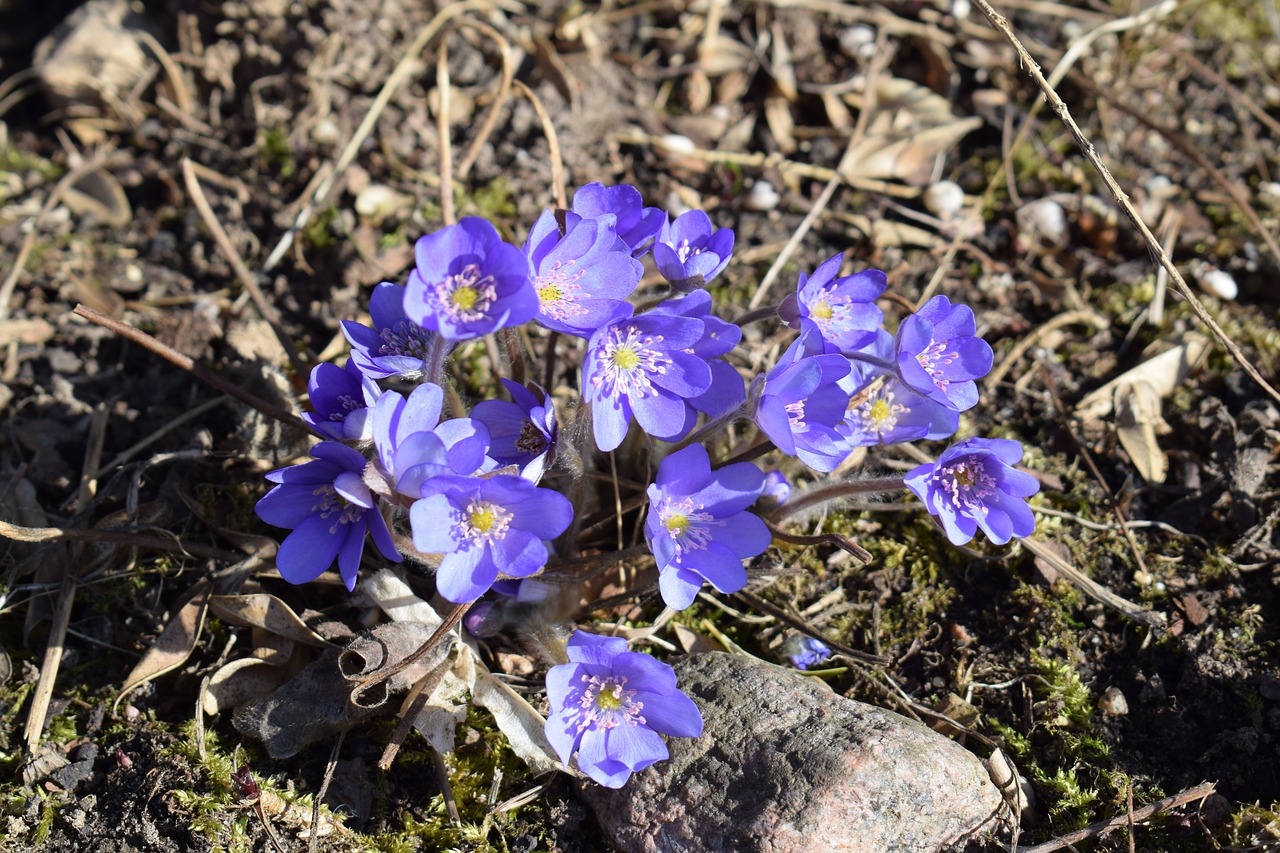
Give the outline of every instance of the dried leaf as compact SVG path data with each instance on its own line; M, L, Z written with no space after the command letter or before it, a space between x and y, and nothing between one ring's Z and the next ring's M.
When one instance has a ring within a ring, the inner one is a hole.
M1099 426L1114 410L1116 387L1144 382L1151 386L1160 397L1168 396L1186 377L1194 369L1209 347L1209 340L1202 335L1188 335L1182 344L1147 360L1087 395L1076 407L1076 414L1082 418L1086 428Z
M111 174L100 168L94 168L85 173L63 192L62 201L76 216L89 216L99 222L119 229L127 225L132 219L132 211L123 188Z
M1143 479L1150 483L1159 484L1165 481L1168 465L1168 458L1158 445L1156 434L1162 425L1167 432L1167 426L1161 416L1161 397L1148 382L1140 381L1135 383L1118 385L1115 392L1116 430L1118 439L1130 457Z
M285 602L269 594L255 594L229 596L219 595L211 597L210 606L215 615L227 622L244 627L260 628L278 636L287 638L296 642L319 647L332 647L330 643L312 631L303 622Z
M288 678L290 673L286 668L273 665L258 658L251 657L232 661L219 668L211 678L201 697L201 703L204 713L212 716L267 695L282 685Z
M379 625L368 634L352 641L341 653L339 660L339 671L348 682L354 682L396 665L417 651L433 634L435 629L430 625L411 622L393 622ZM376 708L385 703L391 694L407 689L444 663L452 644L448 639L438 643L419 661L388 679L351 691L351 702L363 707Z
M672 629L680 646L686 654L690 654L713 651L724 651L723 647L705 636L692 630L680 623L672 622Z
M535 776L558 770L560 765L545 734L545 721L534 708L510 687L477 665L477 675L472 691L473 700L492 713L501 731L506 735L513 750L530 768Z
M113 713L121 700L134 689L178 668L188 659L199 639L209 607L212 584L203 580L193 588L190 597L169 622L153 645L125 679L124 686L113 703Z
M453 751L456 740L456 730L466 717L467 703L454 701L473 689L476 676L476 662L472 650L463 643L458 643L453 648L446 666L438 673L433 673L437 680L430 688L428 699L414 721L414 726L436 750L444 754Z
M429 626L433 630L441 624L441 618L432 607L416 595L402 579L389 569L382 569L361 582L361 591L372 599L394 622L414 622Z

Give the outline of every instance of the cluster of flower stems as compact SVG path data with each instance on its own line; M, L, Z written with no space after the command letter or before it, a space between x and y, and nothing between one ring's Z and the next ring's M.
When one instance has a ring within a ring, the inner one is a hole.
M369 301L372 326L343 322L351 350L345 367L322 363L310 375L308 423L323 440L311 449L312 461L267 474L275 486L256 506L262 520L292 530L279 548L277 568L290 583L307 583L336 564L347 587L354 590L367 536L384 559L433 565L438 593L455 604L476 603L464 624L478 635L491 631L494 595L529 601L547 593L539 578L552 556L577 557L577 535L599 521L580 514L590 499L582 486L584 460L620 449L629 436L659 460L653 479L624 509L645 507L643 535L658 567L661 598L671 609L687 608L705 584L730 594L747 585L746 561L765 552L777 532L766 520L852 493L906 488L918 496L951 542L962 545L981 531L997 545L1031 534L1035 522L1025 499L1038 490L1035 478L1015 468L1023 449L1014 441L969 437L901 477L820 485L793 496L786 478L751 461L774 449L830 474L856 447L951 437L978 396L976 381L992 368L992 348L977 335L973 310L937 295L889 332L876 302L886 288L885 274L873 268L842 277L840 254L804 274L780 305L728 321L715 315L706 284L722 272L733 254L734 234L697 209L674 216L645 204L634 186L590 184L576 191L570 210L546 210L520 247L504 242L491 222L471 217L419 239L407 284L377 284ZM677 687L672 668L613 639L576 631L567 643L566 662L548 671L548 739L566 765L576 752L579 769L612 788L669 753L659 734L697 737L703 724L698 709ZM459 342L496 334L523 366L525 351L515 329L530 322L548 330L545 374L550 385L557 342L580 338L583 353L572 400L557 402L541 385L502 379L509 399L488 399L459 412L445 375L451 352ZM798 334L767 372L748 378L726 358L740 343L744 324L778 320ZM754 423L762 439L739 457L713 461L705 444L742 420ZM656 293L637 299L647 255L665 282ZM812 643L793 649L792 663L804 669L829 652Z

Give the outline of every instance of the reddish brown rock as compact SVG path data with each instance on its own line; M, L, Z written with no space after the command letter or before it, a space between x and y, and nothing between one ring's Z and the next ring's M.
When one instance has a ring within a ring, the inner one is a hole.
M720 653L692 655L673 663L682 687L700 706L706 726L700 739L668 738L671 758L635 775L623 789L615 791L592 785L583 792L613 842L626 853L705 853L711 851L918 853L946 850L997 829L1002 800L980 760L956 743L900 715L835 695L824 684L786 669Z

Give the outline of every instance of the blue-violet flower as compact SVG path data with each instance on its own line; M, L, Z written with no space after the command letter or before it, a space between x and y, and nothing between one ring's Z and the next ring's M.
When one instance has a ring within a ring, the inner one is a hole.
M370 311L374 329L352 321L341 321L341 327L351 346L351 359L364 374L375 379L398 375L413 376L423 373L434 335L406 316L404 306L406 287L387 282L375 286L370 299Z
M512 397L513 402L498 400L484 400L472 408L471 418L486 425L490 438L489 457L500 466L514 465L519 467L521 476L536 483L554 462L558 443L558 426L554 404L539 385L533 384L528 388L504 378L502 382Z
M585 220L573 212L546 210L535 223L523 248L529 260L533 286L538 298L537 321L547 328L587 338L606 320L629 305L624 301L636 288L643 274L643 265L619 245L612 214ZM559 217L563 218L566 230L561 237Z
M812 666L822 662L831 656L831 649L821 641L806 635L791 635L783 645L783 652L794 667L800 670L807 670Z
M711 417L718 417L741 404L745 396L745 387L743 379L736 369L723 358L741 341L741 328L712 314L712 296L704 290L695 290L687 295L665 300L649 311L646 315L661 314L696 318L704 324L703 337L691 349L693 354L705 360L712 373L711 384L703 394L688 400L693 408Z
M544 733L565 765L576 751L579 768L595 781L609 788L621 788L634 773L670 756L660 734L683 737L699 737L703 729L702 717L695 703L678 689L674 669L644 653L630 652L623 638L601 637L577 630L568 642L567 651L570 662L553 667L547 673L547 696L551 707Z
M368 460L357 451L338 442L317 443L311 450L314 461L277 470L266 475L267 479L278 484L256 504L255 511L264 522L293 530L281 544L276 557L277 568L284 579L294 584L306 583L318 577L337 559L342 579L349 590L354 589L367 531L381 555L392 562L401 559L373 495L362 477Z
M354 360L348 360L344 369L329 363L322 363L313 368L308 383L309 399L315 411L301 414L301 418L326 438L353 441L367 441L372 438L371 409L383 393L376 382L362 371Z
M443 476L428 479L421 485L422 498L413 503L409 512L414 546L419 552L444 555L437 571L437 588L441 595L455 603L472 601L485 593L501 573L513 577L526 577L545 566L549 552L545 540L554 539L566 530L574 514L569 500L559 493L537 487L528 480L513 475L496 475L488 478Z
M922 500L930 513L936 516L949 540L957 546L969 542L979 528L996 544L1006 544L1011 538L1030 536L1034 530L1035 519L1025 499L1038 492L1039 485L1034 477L1013 467L1024 456L1021 444L1013 440L972 438L949 447L935 462L917 467L904 476L904 484Z
M620 242L633 256L639 257L646 253L667 219L665 212L655 207L644 207L641 194L635 187L624 184L607 187L599 183L590 183L578 189L573 195L572 212L586 219L596 218L608 214L616 218L615 231Z
M901 323L896 336L896 361L901 379L917 392L961 412L977 404L979 394L975 380L989 373L993 363L993 351L989 344L976 335L976 322L973 311L965 305L952 305L946 297L939 295L931 299L915 313Z
M704 581L726 594L743 589L748 578L742 560L764 553L773 538L766 524L748 510L764 489L764 474L751 462L734 463L712 471L707 450L698 443L666 456L659 466L654 483L648 487L650 509L644 531L660 572L659 584L664 603L675 609L684 609L692 603Z
M824 342L816 328L811 326L803 330L766 376L754 413L755 423L783 453L798 457L811 468L826 473L833 471L850 452L835 426L842 422L850 397L837 383L850 372L850 361L837 351L834 344Z
M817 267L811 277L801 272L796 291L788 295L778 307L779 317L792 328L800 329L804 320L814 324L825 340L833 344L843 353L858 349L875 340L876 333L883 321L883 314L874 302L886 288L886 276L881 270L869 269L849 276L837 277L844 256L837 254Z
M708 283L725 268L732 255L735 235L731 228L715 229L706 213L701 210L690 210L680 215L672 222L665 222L653 247L654 260L659 271L675 291L688 292Z
M953 436L958 428L960 414L957 410L917 393L898 378L896 373L852 358L850 374L840 381L841 388L850 395L843 423L839 427L849 449L861 446L885 445L922 439L937 440ZM862 350L884 362L892 358L894 345L893 336L881 329L875 342Z
M409 278L403 309L410 318L449 341L466 340L530 321L537 311L538 300L530 281L528 260L520 250L502 241L493 225L480 217L465 217L455 224L419 239L415 245L416 266Z

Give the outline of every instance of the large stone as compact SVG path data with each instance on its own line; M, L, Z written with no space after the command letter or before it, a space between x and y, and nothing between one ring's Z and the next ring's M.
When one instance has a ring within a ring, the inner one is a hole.
M823 683L790 670L724 653L690 655L673 663L682 689L696 701L704 717L704 735L699 739L668 738L671 758L637 774L619 791L590 784L584 791L605 831L622 851L709 853L715 851L918 853L947 850L999 827L1002 799L979 759L954 742L913 721L890 712L836 695Z

